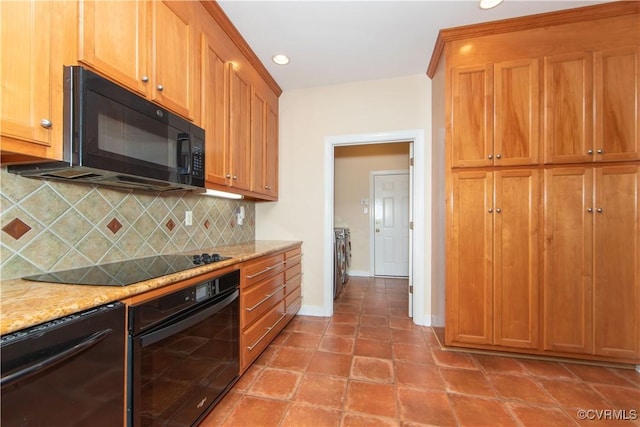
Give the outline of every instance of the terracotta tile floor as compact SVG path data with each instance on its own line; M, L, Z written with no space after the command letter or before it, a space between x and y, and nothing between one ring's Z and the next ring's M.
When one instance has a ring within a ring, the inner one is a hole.
M640 419L630 420L636 412L640 418L640 374L632 370L456 352L441 350L432 328L415 326L405 315L407 309L406 280L352 277L341 296L336 300L332 319L302 316L294 318L200 426L314 426L412 426L425 425L448 426L640 426ZM628 420L578 419L578 409L627 411L615 413Z

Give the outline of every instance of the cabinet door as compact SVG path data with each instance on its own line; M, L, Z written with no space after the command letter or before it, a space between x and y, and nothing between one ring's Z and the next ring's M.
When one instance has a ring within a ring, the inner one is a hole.
M195 17L189 2L179 2L163 0L149 2L151 10L152 21L151 42L151 62L152 66L151 89L151 96L153 100L189 119L193 119L196 106L197 85L198 45L196 38L196 27L194 23Z
M640 99L640 49L636 46L597 52L595 58L595 81L596 117L595 136L596 160L607 161L640 160L640 118L638 114L638 103Z
M545 171L544 194L545 201L544 210L545 227L544 250L543 317L544 350L590 354L593 348L592 331L592 318L593 296L592 292L593 240L593 169L581 167L550 169Z
M206 181L213 184L226 185L227 181L226 175L230 169L229 161L230 157L228 135L228 70L230 66L216 51L214 42L208 35L202 35L202 42L203 57L201 78L203 90L203 99L201 105L201 119L206 132L206 168Z
M595 266L594 307L595 353L599 355L627 358L640 358L640 237L638 192L640 185L640 166L598 167L596 175L595 223Z
M545 57L544 64L544 95L545 103L543 133L544 131L545 163L581 163L593 161L594 157L593 142L593 63L591 54L582 53Z
M1 112L1 135L19 140L10 142L4 139L2 150L40 157L48 155L55 140L54 134L59 134L58 140L61 144L62 132L61 113L58 121L52 106L53 91L62 84L62 73L60 64L59 82L54 82L55 73L52 69L53 65L51 56L52 44L51 36L54 4L50 2L34 1L0 1L2 59L1 63L2 83ZM55 102L62 103L61 90Z
M522 348L538 348L539 300L539 286L540 218L540 179L538 169L494 172L495 189L493 257L494 309L494 344Z
M468 172L452 173L452 191L449 215L449 241L447 259L446 336L447 343L491 344L493 340L492 332L493 328L492 253L492 239L493 183L492 173L480 171Z
M268 104L267 109L265 155L265 174L266 194L275 200L278 195L278 163L279 157L278 152L279 148L278 141L278 120L277 105L275 110L273 106Z
M80 0L79 5L79 61L88 65L119 83L146 96L149 75L147 60L147 2L143 0L133 1L125 1L116 3L100 0Z
M255 88L252 88L251 115L251 134L252 158L251 162L252 180L251 190L255 192L262 193L266 193L266 186L264 170L265 164L264 162L266 138L266 124L267 102Z
M231 65L230 70L230 140L231 168L229 174L229 185L250 191L251 181L251 87L247 80Z
M451 159L452 167L488 166L493 164L493 115L492 68L488 66L454 68L452 72L452 95L451 128L452 134Z
M540 113L539 92L539 61L534 58L514 61L496 63L494 67L495 118L493 155L495 165L503 166L537 164L539 156L539 117Z

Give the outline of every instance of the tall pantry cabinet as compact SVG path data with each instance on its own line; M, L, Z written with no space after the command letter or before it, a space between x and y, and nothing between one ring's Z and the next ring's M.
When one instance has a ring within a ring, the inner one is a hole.
M446 224L445 341L446 345L640 364L640 214L638 192L640 185L640 134L638 108L640 97L640 2L615 2L589 7L450 29L441 30L428 72L436 87L444 88L445 115L434 113L434 127L444 130L446 182L445 218Z

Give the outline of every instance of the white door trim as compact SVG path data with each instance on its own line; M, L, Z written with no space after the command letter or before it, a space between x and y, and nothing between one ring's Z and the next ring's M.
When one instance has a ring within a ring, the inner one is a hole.
M413 319L415 324L429 326L431 322L425 315L425 293L427 288L426 277L430 277L430 267L431 259L425 258L425 212L426 208L425 175L427 166L425 162L425 129L420 129L363 134L331 136L325 138L324 167L324 186L325 190L324 211L324 281L323 286L324 300L324 316L333 316L333 240L334 218L334 147L340 146L385 143L394 142L413 142L414 154L414 183L413 192L414 204L413 208L414 234L412 257L422 261L414 264L413 279L414 280ZM416 264L422 268L415 268Z
M374 215L375 207L375 176L394 175L403 174L409 176L409 169L404 170L386 170L370 171L370 204L369 209L370 243L371 241L370 248L369 276L375 276L375 221ZM409 278L411 275L409 271Z

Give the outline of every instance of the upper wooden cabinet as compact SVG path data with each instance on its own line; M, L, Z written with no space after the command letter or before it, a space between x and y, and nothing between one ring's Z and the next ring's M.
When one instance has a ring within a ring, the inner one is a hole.
M278 94L248 61L243 53L231 41L216 18L218 11L217 6L212 9L213 17L204 19L200 28L202 57L201 82L202 88L201 118L206 131L206 186L213 189L238 193L250 198L261 200L277 200L277 153L277 132ZM210 8L213 3L205 3Z
M251 95L252 89L248 78L232 66L230 76L230 124L229 128L230 160L229 165L231 166L227 172L228 186L234 187L244 190L251 190L251 158L252 154L251 123L251 106L252 100Z
M622 161L640 160L640 133L638 109L640 102L640 27L638 23L639 6L637 2L615 2L596 8L558 12L445 30L440 35L428 73L433 73L442 52L445 62L445 72L450 80L446 95L450 148L448 160L451 167L475 167Z
M539 142L539 68L537 59L520 60L461 67L452 69L452 138L452 167L460 167L528 165L538 163Z
M105 75L190 120L196 119L196 109L199 93L199 65L198 60L199 45L195 22L198 18L194 2L166 1L129 1L115 4L111 2L87 0L81 0L79 4L79 43L78 60Z
M278 153L278 117L277 106L268 101L268 96L262 96L254 87L252 95L251 117L252 131L251 135L253 152L252 157L252 191L262 193L266 199L276 198L278 193L277 181Z
M0 129L2 137L2 161L25 161L39 159L62 160L62 145L63 95L62 90L64 57L62 47L65 43L73 43L64 29L65 4L60 2L26 1L1 1L0 6L1 27L0 48L2 54L1 69L2 87Z
M79 0L79 43L78 60L123 85L143 95L147 95L149 82L147 25L149 21L148 2L140 0L122 2L117 8L113 8L113 3L105 1Z
M544 60L544 96L545 100L544 131L545 163L576 163L606 161L624 161L640 159L638 112L637 102L640 98L639 49L636 45L619 48L547 56Z

